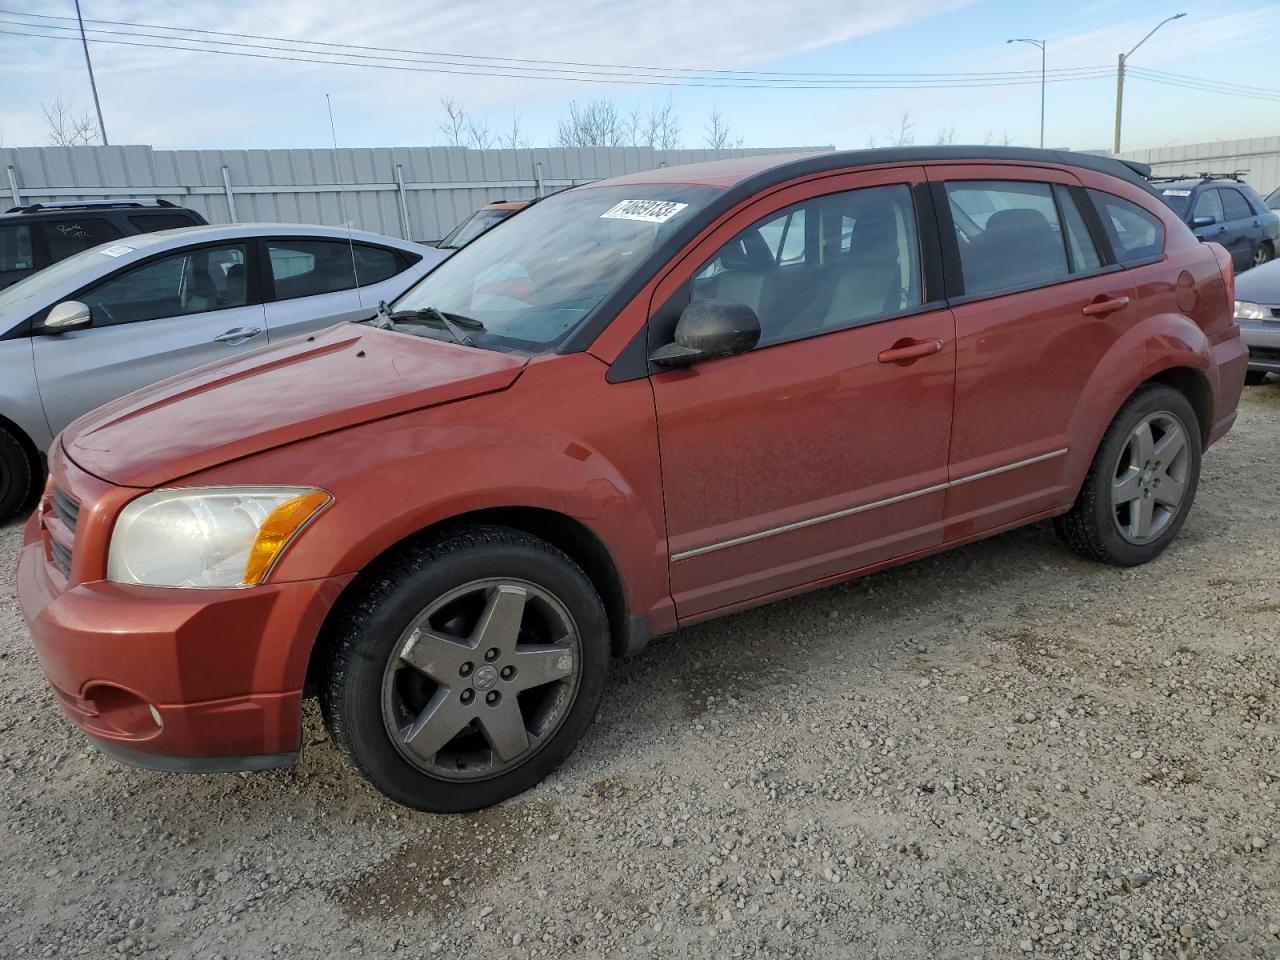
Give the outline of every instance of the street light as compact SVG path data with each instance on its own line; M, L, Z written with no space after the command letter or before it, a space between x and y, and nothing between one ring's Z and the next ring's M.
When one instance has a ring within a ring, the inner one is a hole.
M1041 91L1040 138L1040 147L1044 148L1045 112L1046 54L1046 39L1014 38L1006 41L1009 45L1015 42L1021 42L1033 45L1040 49L1042 62Z
M1113 153L1118 155L1121 147L1121 134L1123 91L1126 60L1148 39L1165 24L1185 16L1185 13L1179 13L1166 18L1158 24L1132 48L1126 53L1119 54L1118 61L1116 107Z

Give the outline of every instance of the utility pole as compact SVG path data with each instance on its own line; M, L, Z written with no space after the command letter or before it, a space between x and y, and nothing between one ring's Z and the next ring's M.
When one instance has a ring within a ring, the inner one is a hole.
M1046 79L1046 53L1047 41L1043 39L1016 38L1007 40L1007 43L1021 42L1033 45L1040 49L1042 62L1041 89L1040 132L1040 147L1044 149L1045 141L1045 101Z
M1117 87L1113 154L1119 155L1121 147L1122 111L1125 70L1127 61L1138 48L1165 24L1185 16L1185 13L1179 13L1166 18L1158 24L1132 48L1126 53L1121 53L1118 58L1117 73Z
M109 145L94 76L80 5L80 0L75 0L75 5L80 34L93 98L98 120L99 129L103 145Z

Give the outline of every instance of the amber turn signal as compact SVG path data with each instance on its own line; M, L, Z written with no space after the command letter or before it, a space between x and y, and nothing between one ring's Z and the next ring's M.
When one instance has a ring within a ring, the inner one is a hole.
M248 586L262 583L276 561L293 538L332 498L324 491L314 490L287 501L274 509L261 525L246 562L242 584Z

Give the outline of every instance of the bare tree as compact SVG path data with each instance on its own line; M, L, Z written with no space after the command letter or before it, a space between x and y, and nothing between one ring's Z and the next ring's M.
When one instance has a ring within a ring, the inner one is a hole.
M77 115L71 105L59 94L50 104L42 103L41 108L46 120L46 135L48 144L62 146L95 144L100 141L99 133L87 110L82 111Z
M530 146L523 135L520 115L513 111L510 126L507 132L498 136L498 145L507 149L521 149Z
M615 104L607 99L596 99L580 104L572 99L568 106L568 112L557 118L556 133L556 145L562 147L610 147L626 145L628 131L626 120L619 112Z
M719 109L717 104L712 109L708 116L704 129L704 140L711 149L731 149L741 147L743 143L743 137L733 137L730 129Z
M886 127L884 143L878 142L874 136L868 138L867 143L868 147L876 147L880 146L893 147L909 146L915 144L914 125L910 110L904 110L896 128L892 126Z
M466 146L467 122L466 113L462 103L452 95L440 95L440 103L446 114L446 119L438 124L438 128L445 139L446 145L455 146Z
M956 128L952 125L939 130L936 141L936 145L950 145L955 143L956 139Z
M681 126L672 99L669 95L666 101L649 105L647 113L642 113L638 107L631 111L626 120L627 133L630 144L664 150L676 149L679 145Z

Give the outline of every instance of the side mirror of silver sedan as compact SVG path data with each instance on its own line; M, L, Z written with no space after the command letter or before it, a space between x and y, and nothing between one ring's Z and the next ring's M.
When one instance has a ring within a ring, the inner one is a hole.
M52 307L44 320L40 325L39 332L51 334L59 334L85 328L91 325L92 320L90 307L81 301L63 301Z

